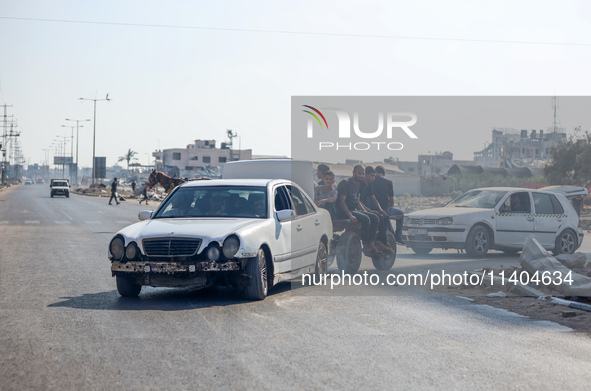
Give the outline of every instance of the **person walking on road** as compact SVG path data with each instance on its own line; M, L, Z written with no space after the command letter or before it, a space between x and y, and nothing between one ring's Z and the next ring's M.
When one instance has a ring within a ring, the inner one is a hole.
M112 205L112 201L114 198L118 206L119 202L117 198L117 178L115 177L111 185L111 196L109 201L109 205Z
M131 186L134 197L135 195L136 184L135 180L132 180Z
M140 199L139 203L141 206L142 201L145 201L147 206L148 204L148 193L147 195L148 188L148 184L145 184L143 189L142 192L143 199Z

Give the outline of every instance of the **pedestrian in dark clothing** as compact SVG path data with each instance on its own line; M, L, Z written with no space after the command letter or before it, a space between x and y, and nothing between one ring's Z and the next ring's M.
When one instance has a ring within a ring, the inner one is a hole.
M114 198L118 206L119 202L117 198L117 187L118 183L117 182L117 178L115 177L111 185L111 196L109 201L109 205L112 205L112 201Z
M148 196L147 192L148 190L148 186L146 183L145 185L142 192L143 198L144 199L140 199L139 204L141 204L143 200L144 201L146 202L146 205L148 205Z
M131 187L132 187L133 195L135 196L136 183L135 180L132 180Z

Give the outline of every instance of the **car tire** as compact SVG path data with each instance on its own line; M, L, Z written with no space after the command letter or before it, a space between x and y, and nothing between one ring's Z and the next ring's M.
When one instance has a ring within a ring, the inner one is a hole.
M328 265L327 264L327 254L326 245L322 242L320 242L317 253L315 269L314 273L316 277L316 281L320 281L321 277L327 274Z
M362 257L362 251L361 240L358 234L354 232L347 231L340 236L337 247L337 253L336 255L338 268L343 272L347 274L355 274L358 270L360 266Z
M482 257L486 255L490 247L491 241L491 236L489 232L485 227L481 225L473 226L467 237L466 244L466 251L469 256L474 257Z
M428 255L432 250L432 248L418 247L411 247L411 249L415 254L420 255Z
M257 256L249 260L245 268L245 273L250 277L250 281L249 285L245 287L244 293L246 298L252 300L262 300L267 296L268 288L268 283L266 257L264 251L261 247L258 251Z
M554 255L565 254L573 254L578 247L577 244L577 237L574 231L570 229L564 229L557 237L555 241L555 247L552 251Z
M117 275L116 280L117 289L120 295L124 297L137 297L141 291L142 285L132 282L129 278L123 276Z
M396 241L394 235L389 231L387 231L386 234L388 244L394 252L394 254L385 254L379 257L373 257L372 262L374 266L377 270L390 270L393 266L395 262L397 249L396 248Z

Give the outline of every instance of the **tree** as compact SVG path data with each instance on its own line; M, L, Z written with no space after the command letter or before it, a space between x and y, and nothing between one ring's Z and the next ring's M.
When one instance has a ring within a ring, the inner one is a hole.
M570 184L583 185L591 185L591 134L587 131L580 135L581 127L576 127L574 135L570 136L566 142L555 145L551 148L552 160L544 169L546 177L551 184L557 184L566 185Z
M138 160L136 156L138 152L132 151L130 148L127 153L124 155L119 157L118 160L119 162L124 161L128 162L127 163L127 170L129 170L129 165L131 160Z

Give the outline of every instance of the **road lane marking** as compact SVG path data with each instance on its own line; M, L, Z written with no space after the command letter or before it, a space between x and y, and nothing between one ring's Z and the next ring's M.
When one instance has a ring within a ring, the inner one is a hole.
M61 211L69 220L73 221L74 219L67 214L62 210Z
M25 219L25 224L40 224L40 221L26 220Z
M67 224L71 224L71 222L69 221L55 221L56 224L66 225Z
M116 221L116 223L121 224L130 224L133 222L127 221Z
M8 221L0 221L0 224L7 224L10 222Z
M98 221L85 221L86 224L100 224L100 222Z

